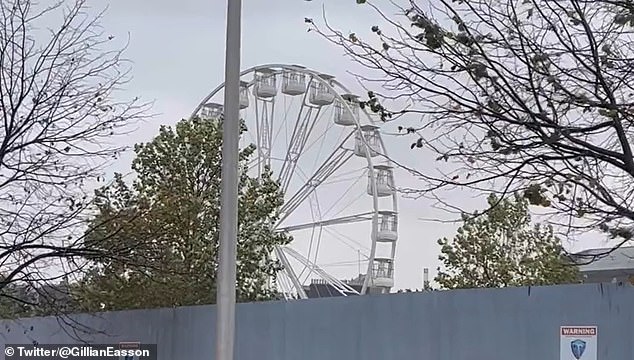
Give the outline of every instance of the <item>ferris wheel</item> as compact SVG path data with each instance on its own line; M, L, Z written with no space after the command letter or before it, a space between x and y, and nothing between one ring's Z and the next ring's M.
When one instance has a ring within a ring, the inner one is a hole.
M270 169L284 193L284 204L280 210L280 219L273 230L287 232L294 238L289 245L277 247L273 255L284 266L274 285L286 299L307 298L317 296L345 296L389 292L394 284L394 259L398 235L398 211L393 170L380 134L378 121L361 107L359 99L332 76L297 65L270 64L252 67L241 72L240 99L240 114L247 128L241 137L241 149L252 143L257 149L248 167L251 175L258 176L266 169ZM224 83L208 94L195 109L192 115L205 119L220 119L223 112Z

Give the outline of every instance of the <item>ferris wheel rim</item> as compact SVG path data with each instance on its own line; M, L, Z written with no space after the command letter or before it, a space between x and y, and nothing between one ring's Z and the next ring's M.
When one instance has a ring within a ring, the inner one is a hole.
M352 108L335 86L346 93L351 94L350 90L333 76L328 79L321 78L326 74L308 68L304 66L293 64L272 63L266 64L256 65L241 71L239 75L240 77L263 70L277 69L281 72L286 70L290 71L294 71L311 77L311 81L317 81L328 89L333 94L336 101L340 102L346 111L353 113ZM368 177L372 190L372 221L370 254L368 257L368 265L360 295L366 294L368 287L371 286L373 267L376 259L377 239L377 234L379 226L378 222L379 216L383 210L380 209L379 202L378 188L376 184L376 177L374 176L375 166L373 157L370 151L366 151L365 157L368 168L372 175ZM375 123L365 109L360 109L359 113L353 116L354 122L354 129L351 133L359 135L367 150L371 149L362 133L361 112L370 123ZM190 118L196 117L207 103L223 89L226 87L224 81L204 97L191 114ZM392 211L398 218L398 203L396 193L391 195L392 199ZM379 134L378 138L380 148L385 156L387 152L383 139ZM386 156L387 162L391 167L392 161ZM394 263L394 258L392 255L392 267ZM396 187L395 179L391 180L394 181L394 187Z

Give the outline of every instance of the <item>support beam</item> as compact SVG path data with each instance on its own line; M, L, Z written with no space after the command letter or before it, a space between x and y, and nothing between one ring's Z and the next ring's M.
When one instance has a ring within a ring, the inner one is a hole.
M356 223L356 222L371 221L374 213L372 212L366 212L368 213L363 213L336 218L318 221L315 222L289 226L281 228L276 229L276 231L281 232L294 231L308 229L318 226L329 226L341 224Z

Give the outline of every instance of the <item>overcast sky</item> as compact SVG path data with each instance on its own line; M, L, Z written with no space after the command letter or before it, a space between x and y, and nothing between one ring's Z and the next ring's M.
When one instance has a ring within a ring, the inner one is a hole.
M189 114L207 93L223 81L226 1L216 0L98 0L90 3L96 10L108 6L103 24L106 30L123 42L129 35L130 41L127 57L134 62L134 77L125 94L155 101L153 111L158 114L153 120L143 124L133 136L124 140L129 143L147 141L156 134L160 124L172 124ZM342 54L342 50L330 44L315 34L306 31L305 17L319 19L324 5L329 21L343 32L367 30L373 23L374 17L370 11L351 0L310 1L298 0L255 1L243 0L242 68L269 63L301 64L309 68L334 75L348 87L359 90L358 86L346 72L353 65ZM423 267L430 267L432 278L438 263L438 238L453 235L456 225L427 222L419 219L437 217L442 213L432 209L429 202L422 200L417 201L401 199L399 220L401 225L396 258L395 288L421 288ZM436 164L412 156L408 140L387 139L390 155L406 159L421 170ZM119 161L112 171L127 171L131 159L128 155ZM416 183L402 174L396 179L399 185ZM465 197L464 201L485 206L484 199L474 200ZM394 132L396 125L391 125L383 131ZM330 251L326 243L320 251ZM350 271L351 275L357 271L354 267Z

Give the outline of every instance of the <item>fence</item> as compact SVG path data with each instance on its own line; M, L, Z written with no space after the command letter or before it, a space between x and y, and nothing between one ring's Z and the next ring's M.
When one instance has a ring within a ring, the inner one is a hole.
M559 327L563 325L598 325L598 360L634 360L634 287L611 284L587 284L580 285L489 290L482 289L321 299L287 302L240 304L237 310L236 360L490 360L540 360L559 359ZM121 341L135 341L158 344L159 360L213 360L215 317L213 305L170 309L130 311L78 316L73 318L42 318L0 322L3 343L76 343L78 338L99 343L115 343Z

